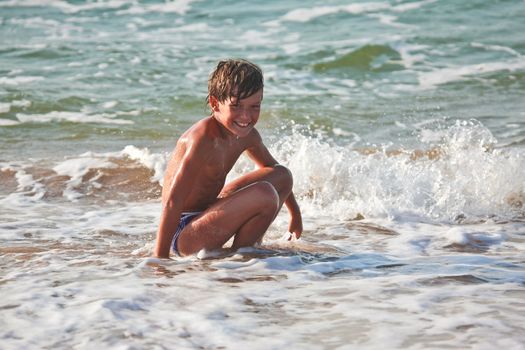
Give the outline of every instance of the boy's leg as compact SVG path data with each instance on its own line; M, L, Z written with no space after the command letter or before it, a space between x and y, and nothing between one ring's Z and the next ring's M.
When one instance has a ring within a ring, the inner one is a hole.
M293 180L291 172L285 166L279 165L272 167L264 167L244 175L225 185L219 196L220 198L224 198L232 194L250 184L260 181L266 181L272 184L278 193L279 195L279 207L281 207L288 196L291 193L293 185Z
M193 254L203 249L217 249L221 247L235 234L232 248L236 249L241 247L253 245L260 240L275 217L282 203L274 186L267 181L260 181L246 186L227 196L220 199L184 228L179 237L177 247L180 254L185 255Z

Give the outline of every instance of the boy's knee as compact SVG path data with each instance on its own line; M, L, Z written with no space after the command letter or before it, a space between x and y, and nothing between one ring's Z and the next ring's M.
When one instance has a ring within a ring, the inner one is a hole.
M277 173L279 177L281 183L282 191L287 193L292 191L293 185L293 176L290 170L286 167L282 165L278 164L274 166L274 169Z
M279 206L279 195L276 189L270 182L266 181L261 181L254 184L255 195L258 201L262 203L270 210L273 208L277 209Z

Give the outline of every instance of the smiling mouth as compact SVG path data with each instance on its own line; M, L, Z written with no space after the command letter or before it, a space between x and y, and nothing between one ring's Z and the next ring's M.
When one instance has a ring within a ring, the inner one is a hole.
M248 127L251 123L244 123L235 121L234 123L238 126L242 128L244 128Z

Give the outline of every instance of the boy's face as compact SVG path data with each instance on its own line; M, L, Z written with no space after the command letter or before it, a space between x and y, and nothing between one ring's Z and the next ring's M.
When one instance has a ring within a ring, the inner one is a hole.
M263 90L261 89L249 97L239 100L233 97L222 102L220 102L214 97L210 95L210 103L213 113L214 118L230 132L238 137L246 137L252 129L253 129L259 118L262 100L263 98Z

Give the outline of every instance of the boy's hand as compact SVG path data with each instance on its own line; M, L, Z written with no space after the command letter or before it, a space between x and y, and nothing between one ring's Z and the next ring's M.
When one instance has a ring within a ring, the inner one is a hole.
M293 233L298 240L303 232L302 219L299 215L299 217L292 217L290 223L288 231L292 234L289 239L290 241L292 238Z

